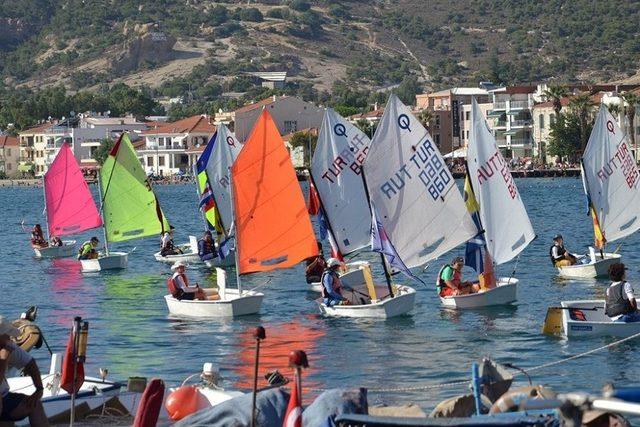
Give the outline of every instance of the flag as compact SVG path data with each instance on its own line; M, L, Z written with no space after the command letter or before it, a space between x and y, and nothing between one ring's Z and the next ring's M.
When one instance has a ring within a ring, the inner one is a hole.
M220 258L223 260L228 256L231 250L231 237L228 237L219 244L219 250L218 250Z
M482 253L486 251L486 241L484 236L484 232L479 214L479 206L475 197L468 173L465 178L464 187L464 198L467 209L471 216L477 228L478 234L471 239L467 241L465 249L465 264L475 270L479 274L483 274L485 267L485 254Z
M391 267L396 270L421 283L426 285L423 281L416 276L412 274L408 267L404 263L395 249L388 236L381 222L377 219L377 215L374 207L372 203L371 207L372 215L371 242L371 251L382 253Z
M210 186L206 169L208 163L216 141L217 133L212 136L212 137L201 155L196 162L194 167L200 198L199 205L200 209L204 216L209 230L213 231L220 227L219 223L217 210L211 186Z
M298 393L297 381L291 389L291 393L289 401L284 420L283 427L302 427L302 409L301 398Z
M596 211L593 206L593 205L589 200L589 210L592 217L593 222L594 234L594 246L598 249L603 250L604 246L607 241L601 228L599 222L598 217Z
M60 387L70 394L76 394L84 382L84 367L83 362L77 362L75 374L76 381L74 385L74 361L75 357L74 346L75 336L73 328L69 337L63 361L62 371L60 381Z

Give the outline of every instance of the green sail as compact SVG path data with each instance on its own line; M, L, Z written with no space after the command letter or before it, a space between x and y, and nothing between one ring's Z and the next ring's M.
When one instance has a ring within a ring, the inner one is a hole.
M103 218L108 242L117 242L157 235L169 229L169 224L161 209L157 199L127 134L123 134L121 138L116 142L102 168L100 176L103 202Z

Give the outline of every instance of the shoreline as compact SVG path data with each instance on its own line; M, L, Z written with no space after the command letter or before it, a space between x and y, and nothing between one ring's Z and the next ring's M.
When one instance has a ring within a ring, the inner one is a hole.
M580 168L572 168L570 169L547 169L525 170L512 170L511 173L514 178L549 178L576 177L580 176ZM6 179L0 180L0 188L9 187L42 187L42 180L39 178L31 179ZM191 183L193 181L179 181L177 182L170 180L164 181L152 181L152 185L183 185ZM464 172L458 171L452 171L452 174L455 179L460 179L464 178ZM303 175L298 176L299 181L306 181L307 177ZM87 181L90 185L95 183L95 181Z

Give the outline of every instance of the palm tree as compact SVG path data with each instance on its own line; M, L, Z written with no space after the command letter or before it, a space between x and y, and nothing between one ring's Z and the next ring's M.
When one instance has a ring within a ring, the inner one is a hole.
M559 118L562 107L561 99L569 94L569 90L566 86L557 85L553 86L549 86L543 93L547 100L553 102L553 107L556 117L556 119Z
M612 104L607 104L606 106L611 115L614 116L617 120L621 111L621 105L619 104L610 103Z
M431 122L433 121L434 117L435 117L433 112L432 111L427 109L423 109L418 115L418 119L425 128L430 129Z
M581 151L583 153L589 138L588 131L588 122L594 105L589 92L585 92L571 98L569 105L576 115L578 117L580 129L580 143Z
M632 147L634 148L634 152L638 153L637 152L635 137L634 120L635 118L636 108L640 103L640 97L638 94L631 92L625 92L621 94L621 95L625 103L624 109L625 115L628 121L629 130L628 134L630 135L631 143Z

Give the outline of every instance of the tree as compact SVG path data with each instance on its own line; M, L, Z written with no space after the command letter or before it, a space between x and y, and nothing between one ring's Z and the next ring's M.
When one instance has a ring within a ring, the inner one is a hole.
M594 104L589 93L585 92L575 96L569 102L569 106L574 114L575 114L578 120L580 132L580 148L581 152L584 152L590 133L590 121L592 126L592 112Z
M93 159L97 161L99 165L102 166L108 157L109 153L113 146L115 141L109 138L107 139L102 139L100 142L100 146L96 148L96 149L92 155Z
M556 117L559 117L561 112L562 106L561 99L567 96L569 92L566 86L549 86L543 93L547 100L553 103L553 107Z
M259 22L263 22L264 18L262 13L261 13L259 9L255 8L245 8L247 9L242 9L240 12L240 19L243 21Z
M433 121L435 117L433 112L432 111L427 109L423 109L418 115L418 119L425 128L430 129L432 121Z
M636 146L634 126L634 121L636 112L636 108L640 103L640 96L632 92L625 92L621 94L624 101L625 101L624 110L628 123L629 129L628 133L630 137L632 147L637 153Z
M621 111L621 105L619 104L609 103L611 104L607 104L606 106L609 112L617 119Z
M318 136L311 133L312 132L306 131L308 132L298 132L294 133L289 141L290 145L295 148L298 147L303 147L304 157L304 162L308 162L311 157L311 153L316 150L315 149L317 142Z
M548 149L548 154L554 156L558 156L562 158L567 158L572 161L576 161L579 155L579 151L581 148L581 130L579 117L574 111L558 116L555 122L550 125L550 131Z
M372 123L365 119L360 119L356 122L356 126L370 138L372 138L374 134L377 127L377 125Z

